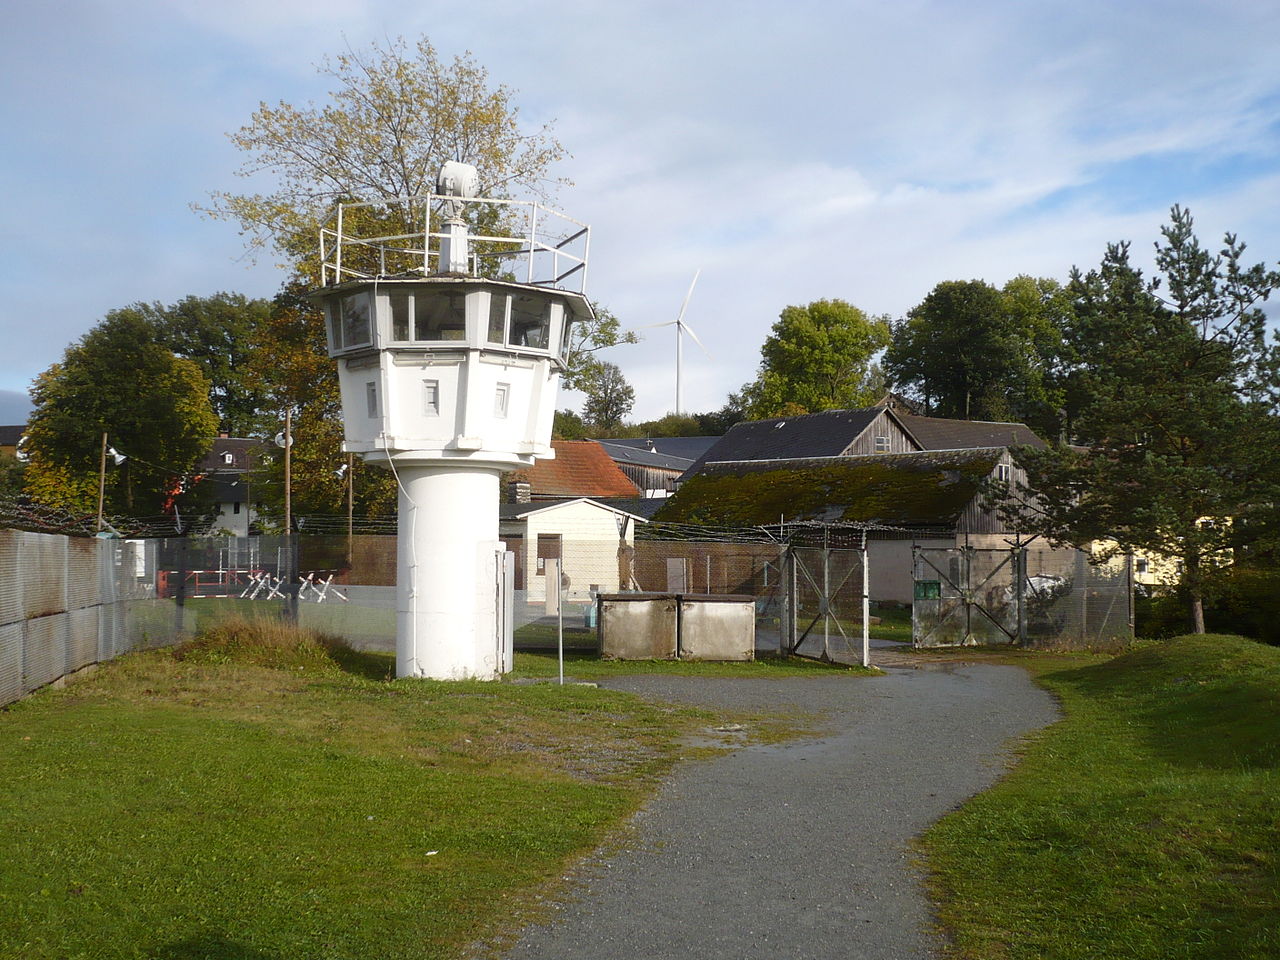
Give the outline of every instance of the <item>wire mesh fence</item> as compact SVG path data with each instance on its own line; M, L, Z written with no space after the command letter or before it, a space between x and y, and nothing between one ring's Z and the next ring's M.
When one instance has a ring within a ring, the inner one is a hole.
M1093 647L1132 636L1132 568L1125 558L1095 566L1086 552L1040 545L981 549L895 535L816 535L812 528L793 538L763 531L664 531L666 539L630 534L588 537L539 532L504 538L514 566L513 625L517 649L554 648L562 632L569 648L599 650L599 597L634 592L689 596L747 596L754 606L756 651L836 659L858 658L864 633L875 640L913 641L919 647L1002 643L1049 647ZM0 705L73 671L128 651L174 643L228 617L289 617L308 628L340 637L358 649L394 652L397 620L397 540L386 535L104 539L0 529Z
M948 547L914 547L913 556L915 591L913 610L913 640L917 647L1007 644L1033 647L1090 648L1110 645L1133 638L1131 558L1119 557L1106 564L1094 564L1088 551L1037 544L1004 548Z

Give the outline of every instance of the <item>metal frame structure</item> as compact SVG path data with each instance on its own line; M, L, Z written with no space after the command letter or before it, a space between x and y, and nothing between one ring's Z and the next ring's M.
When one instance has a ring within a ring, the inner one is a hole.
M445 218L474 215L492 207L508 233L499 234L470 232L470 243L494 248L471 253L471 273L481 276L484 263L506 264L512 280L585 294L590 235L590 226L538 202L487 198L468 198L430 193L421 197L338 203L320 231L321 286L328 286L352 280L378 279L396 276L429 276L440 269L440 242L449 240L450 234L431 228ZM404 223L423 227L399 233L362 234L360 220L351 215L360 210L401 212ZM353 250L376 252L379 266L376 272L353 266Z

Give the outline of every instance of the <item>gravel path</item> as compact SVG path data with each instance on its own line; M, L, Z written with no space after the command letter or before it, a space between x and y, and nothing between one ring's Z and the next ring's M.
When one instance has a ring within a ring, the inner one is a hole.
M994 782L1006 767L1008 739L1048 724L1058 716L1054 702L1015 667L944 664L922 669L892 669L885 678L805 677L749 680L638 676L609 681L609 686L657 698L728 709L821 713L825 736L774 746L752 746L710 761L684 765L639 816L633 837L618 854L586 865L570 897L549 925L528 927L505 956L508 960L689 960L804 960L819 958L904 960L937 956L928 909L908 842L946 812Z

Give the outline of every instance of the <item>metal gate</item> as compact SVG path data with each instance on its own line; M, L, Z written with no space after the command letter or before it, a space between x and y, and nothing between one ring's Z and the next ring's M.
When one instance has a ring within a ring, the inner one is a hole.
M932 548L913 546L914 589L912 625L913 644L918 647L977 645L1017 643L1025 633L1025 591L1018 588L1025 579L1025 550L1015 548L1006 550L965 547Z
M861 534L860 549L832 548L824 529L823 546L789 546L786 553L790 624L786 653L828 661L851 657L869 666L865 627L868 616L868 570L865 531Z

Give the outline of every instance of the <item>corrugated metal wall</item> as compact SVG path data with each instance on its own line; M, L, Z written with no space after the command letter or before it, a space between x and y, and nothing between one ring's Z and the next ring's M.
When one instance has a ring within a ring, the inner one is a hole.
M69 537L0 528L0 704L9 703L38 688L93 663L109 659L132 648L128 635L128 604L136 591L136 553L144 548L142 543Z

